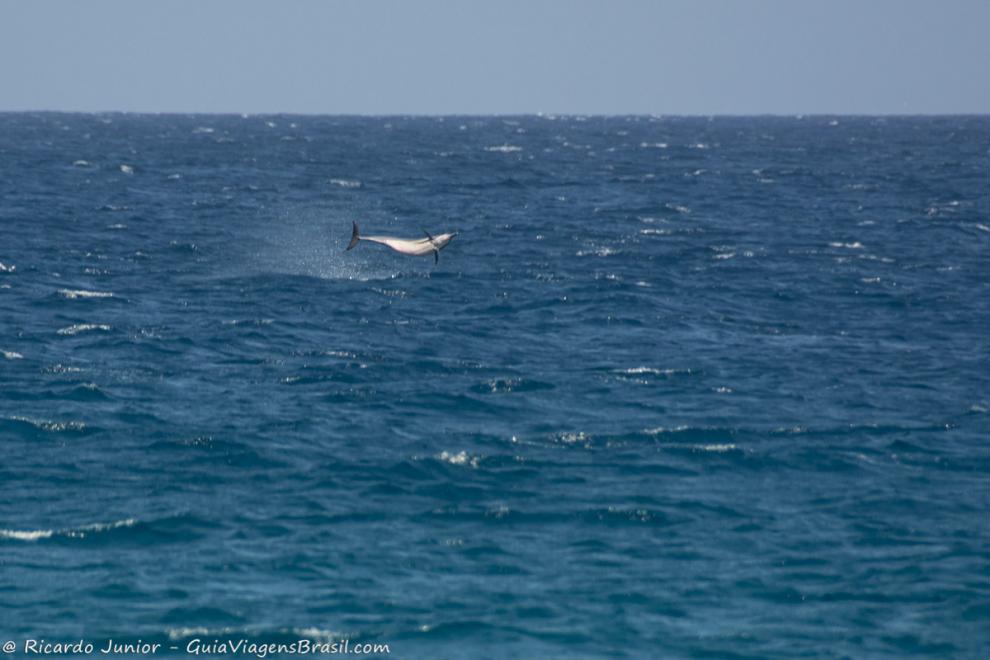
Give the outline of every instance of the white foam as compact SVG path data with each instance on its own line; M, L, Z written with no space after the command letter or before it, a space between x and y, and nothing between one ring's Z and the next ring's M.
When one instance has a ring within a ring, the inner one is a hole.
M43 538L49 538L54 534L53 530L43 530L25 531L0 529L0 538L24 541L33 542Z
M0 272L4 272L11 273L16 270L16 266L12 265L6 265L0 262Z
M7 419L23 422L31 425L41 430L52 432L59 432L67 430L81 431L85 429L86 425L81 422L72 421L66 422L55 422L48 420L42 420L30 418L22 416L11 416Z
M589 441L592 438L583 432L569 432L567 433L562 433L557 435L557 439L561 442L572 444Z
M345 188L358 188L362 187L362 182L355 180L344 179L334 178L335 179L330 179L330 183L337 186Z
M0 529L0 538L29 542L33 542L43 539L50 538L56 535L72 538L83 538L91 533L136 525L137 520L129 518L109 523L96 523L57 531L49 529L43 530L12 530Z
M344 639L348 636L340 631L334 631L312 627L305 628L293 628L291 632L302 637L318 641L331 641Z
M864 245L857 241L849 243L849 242L844 243L842 242L830 242L828 246L835 248L858 249L863 249Z
M644 429L642 432L647 435L660 435L670 433L677 433L688 429L689 428L685 425L674 427L656 427L649 429Z
M23 355L17 352L12 351L0 350L0 353L2 353L5 359L11 360L18 359L23 359Z
M77 160L72 163L73 166L80 167L85 167L89 166L89 162L85 160Z
M616 370L616 373L628 375L638 375L647 374L669 376L679 374L691 374L691 369L673 369L669 368L663 369L645 366L639 366L625 369Z
M443 450L439 456L438 455L439 460L445 461L453 465L468 465L472 467L477 467L479 461L478 457L472 457L464 450L453 454Z
M57 332L58 335L69 336L78 334L84 332L97 330L102 331L111 331L111 326L104 324L74 324L74 325L59 329Z
M80 290L58 289L58 294L68 299L87 298L109 298L115 295L111 292Z
M66 530L62 533L68 537L77 538L83 538L90 533L110 530L125 527L130 527L136 524L138 520L129 518L109 523L97 523L86 525L73 529Z
M605 246L590 250L582 250L575 253L578 257L590 256L593 255L601 257L607 257L617 253L617 250Z
M120 166L120 170L122 173L130 175L134 173L134 170L132 166L125 164L121 164Z
M485 150L489 152L508 153L518 152L522 151L522 147L506 144L486 147Z
M664 142L657 142L653 143L641 142L639 146L642 148L647 148L664 149L668 148L668 144Z

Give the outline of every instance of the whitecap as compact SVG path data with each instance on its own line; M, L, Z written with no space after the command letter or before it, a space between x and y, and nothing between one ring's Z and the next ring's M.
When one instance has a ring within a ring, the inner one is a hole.
M77 528L66 530L60 533L72 538L85 538L88 534L126 527L130 527L138 523L137 519L129 518L109 523L96 523L82 526Z
M12 360L19 359L23 359L23 355L17 352L12 351L0 350L0 354L4 356L5 359Z
M130 527L138 522L134 519L130 518L109 523L98 523L56 531L51 529L41 530L14 530L0 529L0 538L30 542L50 538L56 535L72 538L84 538L91 533L105 531L122 527Z
M478 467L479 458L470 456L467 452L463 450L457 453L450 453L446 451L443 451L439 454L438 459L449 463L453 465L468 465L472 467Z
M57 363L43 369L43 373L61 374L64 373L80 373L84 370L78 367L70 366Z
M641 142L639 146L642 148L647 148L664 149L668 148L668 144L664 142L655 142L653 143Z
M134 170L132 166L125 164L121 164L119 169L122 173L130 175L134 173Z
M359 188L363 186L362 182L356 180L333 178L335 179L330 179L330 183L337 186L345 188Z
M89 161L83 160L77 160L72 163L73 166L80 167L86 167L90 165Z
M69 336L78 334L84 332L96 330L105 331L111 331L111 326L104 324L74 324L74 325L59 329L57 332L58 335Z
M215 132L215 129L211 127L197 127L191 132L194 134L211 134Z
M574 444L576 443L590 441L591 437L583 432L567 432L563 433L557 434L556 438L559 442L563 442L569 444Z
M54 535L54 530L41 530L27 531L0 529L0 538L32 542L44 538L49 538Z
M16 270L16 266L12 265L6 265L0 262L0 273L4 272L8 273L12 273Z
M644 429L642 433L654 436L680 432L688 429L689 427L685 425L674 427L656 427L648 429Z
M317 627L310 627L306 628L294 628L290 631L295 635L318 641L331 641L344 639L348 636L340 631L334 631L316 628Z
M73 431L82 431L86 429L86 425L81 422L72 421L64 422L55 422L49 420L37 419L21 416L9 416L8 420L22 422L33 426L41 430L51 432L60 432L68 430Z
M613 370L616 373L627 375L639 375L648 374L662 376L667 376L683 374L685 375L693 373L691 369L679 369L667 368L663 369L659 368L644 366L639 366L630 368Z
M237 629L228 627L210 629L203 627L183 627L179 628L171 628L167 629L167 635L171 641L175 641L182 640L189 637L204 636L210 636L217 637L223 635L229 635L240 632Z
M607 247L600 247L593 250L581 250L575 253L578 257L590 256L593 255L601 257L607 257L617 253L617 250Z
M857 241L853 242L830 242L828 246L835 248L858 249L863 249L864 245Z
M111 292L94 291L84 290L79 290L59 289L58 294L68 299L87 298L109 298L115 295Z
M522 147L506 144L501 145L485 147L485 151L491 152L508 153L518 152L522 151Z

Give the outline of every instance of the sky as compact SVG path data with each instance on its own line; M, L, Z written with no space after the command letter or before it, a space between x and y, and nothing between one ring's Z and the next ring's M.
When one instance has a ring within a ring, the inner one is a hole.
M513 114L536 113L613 114L887 114L990 113L990 0L403 0L0 0L0 112L21 110L347 114Z

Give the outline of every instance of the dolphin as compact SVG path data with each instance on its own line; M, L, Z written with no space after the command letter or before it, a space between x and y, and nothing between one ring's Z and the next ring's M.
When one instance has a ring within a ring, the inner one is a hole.
M384 236L364 236L360 235L357 223L353 222L352 236L350 242L345 251L353 248L361 241L368 241L382 244L400 253L412 256L424 256L432 253L435 259L435 264L439 262L439 251L447 245L458 233L445 233L434 236L424 230L427 238L417 239L406 239Z

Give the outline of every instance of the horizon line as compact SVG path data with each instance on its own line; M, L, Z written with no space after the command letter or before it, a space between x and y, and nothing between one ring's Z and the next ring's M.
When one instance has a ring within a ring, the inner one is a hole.
M347 112L267 111L221 111L85 110L33 109L0 109L0 115L17 114L131 115L178 116L234 116L241 117L264 116L330 117L347 118L435 118L528 117L532 118L555 117L607 118L634 117L661 118L794 118L813 117L880 118L942 117L990 117L990 111L916 112L758 112L675 113L637 112L605 113L601 112L549 112L545 111L525 112L493 112L487 113L465 112L397 112L375 113Z

